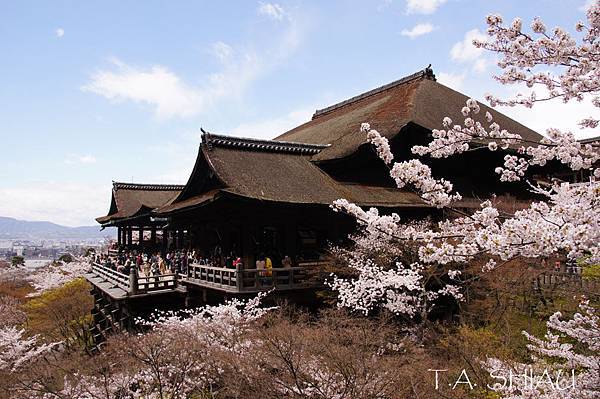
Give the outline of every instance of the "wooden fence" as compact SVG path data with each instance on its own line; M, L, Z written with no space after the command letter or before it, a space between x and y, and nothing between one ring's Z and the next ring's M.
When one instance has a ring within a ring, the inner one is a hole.
M583 278L581 274L576 271L572 273L564 272L545 272L537 276L537 277L533 282L534 287L547 288L561 287L568 288L585 293L590 293L600 295L600 285L597 280L587 279Z
M113 283L115 288L120 288L132 295L141 294L164 290L169 290L177 288L178 284L178 274L166 274L158 276L138 276L136 270L132 268L129 275L116 271L106 266L94 262L91 270L99 276L103 277L105 281Z
M310 283L308 281L305 267L272 268L271 270L261 269L222 268L209 265L191 264L188 268L186 276L187 282L199 285L231 291L240 292L252 292L261 291L273 288L280 290L297 289L309 287Z

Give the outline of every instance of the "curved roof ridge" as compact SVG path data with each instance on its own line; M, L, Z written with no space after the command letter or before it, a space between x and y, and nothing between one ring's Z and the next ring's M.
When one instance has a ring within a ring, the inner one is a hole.
M113 188L117 190L120 189L136 190L155 191L169 191L182 190L186 185L168 184L155 184L133 183L119 182L113 181Z
M244 137L239 137L215 134L207 132L202 129L202 142L209 150L213 147L225 147L272 152L306 154L313 155L328 147L330 144L318 144L294 142L289 141L269 140Z
M312 117L313 120L321 116L345 106L354 103L363 99L385 91L405 83L420 79L427 79L437 81L432 69L429 65L427 68L389 83L350 98L322 109L316 110Z

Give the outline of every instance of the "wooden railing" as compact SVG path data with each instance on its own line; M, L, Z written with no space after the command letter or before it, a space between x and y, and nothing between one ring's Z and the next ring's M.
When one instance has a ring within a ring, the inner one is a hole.
M114 283L114 287L121 288L128 292L130 291L130 286L129 275L124 274L105 266L95 262L92 265L92 271L99 276L104 278L104 280L109 282Z
M308 280L306 267L271 268L271 270L261 269L222 268L209 265L190 264L185 278L188 282L196 284L226 290L224 291L247 292L253 292L267 290L273 288L279 290L306 288L312 286Z
M138 277L137 284L137 293L144 293L161 290L172 289L177 288L178 282L178 278L177 274L165 274L160 276Z
M117 257L119 253L119 250L115 249L108 249L108 251L107 251L109 256L113 257Z
M302 266L281 268L263 269L242 269L239 265L237 269L217 267L211 265L193 264L189 265L185 273L175 273L152 276L139 276L133 267L129 275L114 270L98 263L93 263L92 271L106 281L112 283L114 288L118 287L126 291L130 295L144 294L164 290L172 290L177 288L181 283L197 285L235 293L256 292L272 289L281 290L286 290L308 288L315 284L309 280L309 269L318 270L322 262L304 262Z
M129 295L141 294L163 290L171 290L177 288L178 284L178 274L167 274L156 276L138 276L135 269L131 269L131 273L128 275L114 270L109 267L97 263L93 263L92 267L92 271L106 281L114 284L113 287L124 289Z
M539 275L533 282L534 286L543 288L548 287L564 286L568 287L575 288L585 293L586 292L599 293L600 285L596 280L589 280L582 277L580 268L574 270L574 273L562 272L555 271L551 272L545 272Z

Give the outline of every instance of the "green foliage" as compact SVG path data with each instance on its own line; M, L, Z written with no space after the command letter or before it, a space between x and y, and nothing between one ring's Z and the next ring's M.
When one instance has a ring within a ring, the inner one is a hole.
M90 329L92 321L91 310L93 306L93 297L89 294L90 289L89 285L82 277L67 283L62 286L45 292L27 302L23 307L28 317L28 329L35 334L39 334L44 337L50 342L63 341L67 348L76 348L89 349L91 344Z
M583 278L589 280L600 280L600 264L594 264L596 265L592 265L584 266L582 274Z
M20 256L13 256L11 260L12 267L13 266L21 266L25 264L25 261L24 257Z
M600 280L600 264L590 264L588 261L590 257L582 257L577 260L576 264L582 268L582 278L589 280Z
M68 254L63 254L65 255L61 255L58 260L65 263L69 263L73 261L73 259L72 255Z

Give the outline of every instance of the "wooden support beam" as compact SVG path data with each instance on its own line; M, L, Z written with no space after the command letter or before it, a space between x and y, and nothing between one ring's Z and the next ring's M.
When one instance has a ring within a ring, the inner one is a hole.
M182 230L178 230L177 233L178 237L177 238L177 249L183 249L184 245L184 231Z

